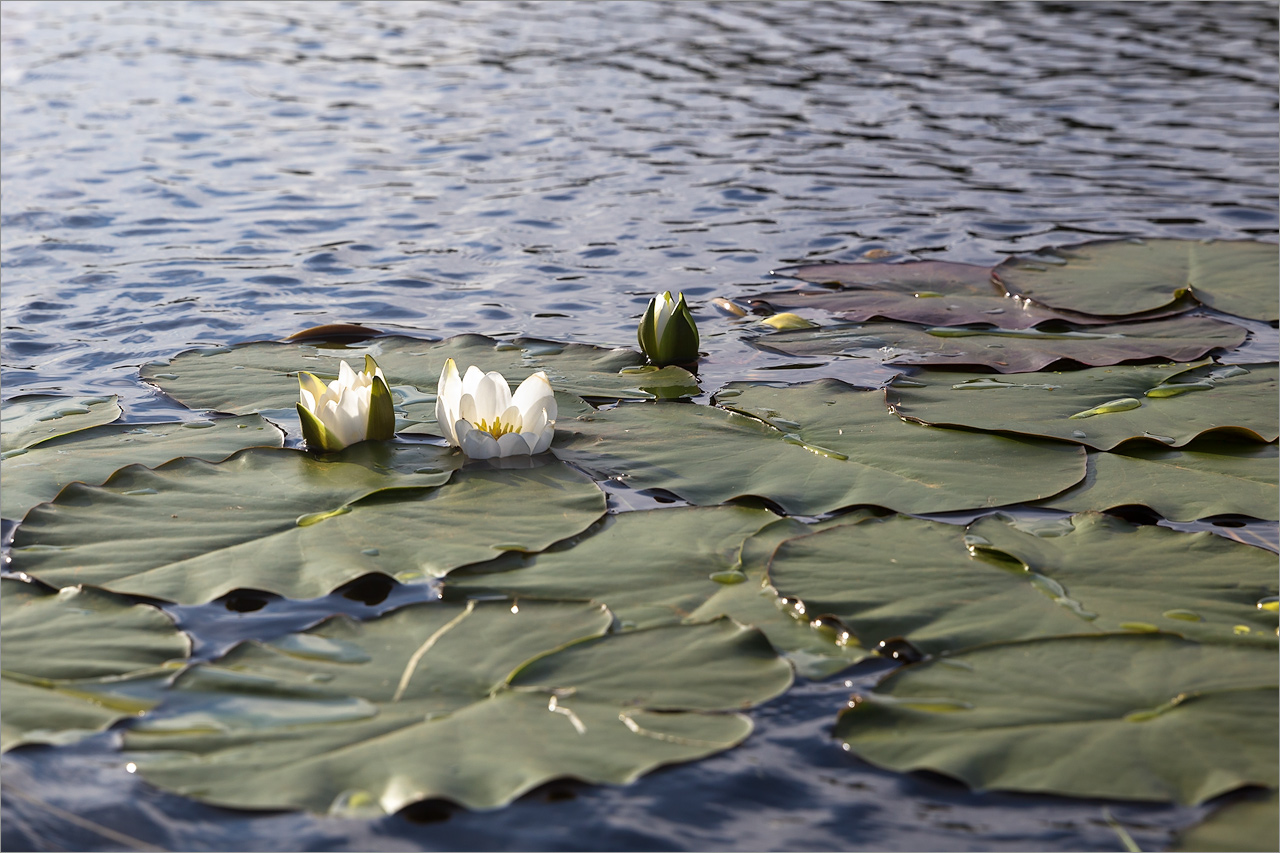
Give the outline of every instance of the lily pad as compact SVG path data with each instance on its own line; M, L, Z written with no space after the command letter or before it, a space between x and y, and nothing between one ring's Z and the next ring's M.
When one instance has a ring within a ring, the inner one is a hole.
M19 519L36 504L52 499L69 482L100 483L116 470L132 463L151 467L182 456L216 462L242 449L258 446L281 447L284 437L279 429L258 415L183 423L122 423L91 427L44 440L32 447L10 451L4 463L4 487L0 497L0 516Z
M58 592L39 585L6 578L0 580L0 630L4 652L3 688L0 692L0 748L6 750L25 743L67 743L101 730L121 719L134 716L158 703L160 691L153 680L170 662L187 658L191 644L162 611L93 588L69 587ZM147 677L152 677L149 691L141 689Z
M763 294L750 302L779 310L823 309L847 321L858 322L878 317L935 326L950 326L987 323L1006 329L1028 329L1048 321L1064 321L1079 325L1107 323L1109 319L1071 311L1055 310L1024 299L1013 298L992 280L992 268L940 261L922 261L896 264L882 263L820 264L781 269L777 272L821 285L837 285L842 289L821 291L799 290ZM1187 310L1193 303L1163 308L1141 315L1141 319L1154 319Z
M526 470L473 469L457 473L450 484L431 490L405 487L442 485L448 472L390 476L347 463L319 463L299 453L242 455L218 467L183 459L152 472L127 468L99 490L65 492L56 502L36 509L21 526L12 551L13 567L54 583L81 578L120 591L188 604L207 602L237 588L253 588L296 598L318 597L361 575L378 572L409 582L439 576L460 565L492 559L505 551L535 551L585 530L606 512L605 496L590 478L556 461ZM138 525L149 531L145 550L105 544L135 535Z
M1072 796L1198 803L1241 786L1277 784L1277 658L1274 650L1198 643L1163 634L1111 635L994 644L896 670L871 693L854 699L840 717L835 731L848 750L876 765L898 771L928 769L955 777L974 788L1041 792Z
M1206 242L1166 239L1138 241L1102 241L1053 250L1034 257L1009 259L995 269L995 275L1008 291L1051 307L1099 315L1122 316L1165 307L1188 291L1204 305L1224 312L1273 323L1280 319L1280 300L1276 284L1280 277L1277 245L1257 242Z
M1062 444L1015 441L961 431L925 429L887 414L882 391L859 391L832 379L784 388L733 385L716 398L734 409L678 404L628 404L559 425L553 451L567 461L623 479L635 489L663 488L696 505L714 505L745 496L763 496L791 514L815 515L854 505L881 506L904 512L925 513L1015 503L1049 496L1079 481L1084 475L1084 454Z
M1205 821L1180 834L1171 851L1186 851L1268 851L1280 848L1280 797L1273 791L1254 791L1220 807Z
M1184 361L1196 360L1215 348L1231 349L1243 342L1248 333L1241 327L1197 315L1139 323L1120 324L1075 331L1046 331L1034 329L975 329L944 327L923 329L905 324L873 323L782 332L751 338L753 346L796 356L843 355L878 358L889 364L982 365L1003 373L1035 372L1062 359L1093 366L1156 358Z
M446 581L446 590L472 595L497 593L524 600L595 601L607 605L628 629L713 620L724 615L761 629L779 651L789 656L806 677L824 677L868 656L870 652L810 628L807 620L800 623L783 612L773 591L764 587L764 559L781 540L809 532L807 525L779 518L767 510L733 507L686 507L630 512L608 517L602 527L577 543L530 556L516 555L456 572ZM761 553L746 548L748 542L771 542Z
M6 457L13 451L29 447L54 437L113 422L122 414L116 396L84 397L70 397L59 395L33 394L18 396L4 400L0 446Z
M1048 530L1059 535L1047 539L1018 530L1014 523L995 517L977 521L966 536L958 526L901 517L847 525L783 543L770 562L769 579L780 594L800 599L807 617L833 616L867 647L900 636L925 653L952 651L990 642L1076 634L1158 629L1202 640L1275 646L1275 615L1256 607L1258 601L1276 592L1275 555L1206 533L1188 534L1152 526L1137 526L1105 516L1087 513Z
M10 567L57 586L85 583L164 599L170 590L182 604L206 601L239 583L259 589L286 588L297 580L279 575L275 567L258 559L263 540L348 512L351 502L380 490L434 487L446 482L460 457L447 449L422 445L400 447L365 442L326 462L299 451L255 448L239 452L219 465L182 457L153 469L134 464L117 471L101 487L70 483L54 501L32 508L14 536ZM165 568L211 553L216 570L187 578ZM422 469L423 473L400 473L396 464ZM380 464L369 461L376 451L381 451ZM146 548L138 547L139 535L145 535Z
M700 393L694 376L679 367L655 369L645 365L643 356L635 351L520 339L510 344L471 334L435 341L398 336L382 337L347 346L319 347L307 342L255 342L231 347L186 351L165 364L147 364L141 369L142 378L192 409L242 414L293 409L298 397L297 372L303 369L327 380L338 374L338 362L373 355L387 379L400 410L406 415L397 426L399 430L413 422L434 423L435 390L445 360L452 357L463 371L469 364L500 373L513 384L537 371L545 371L554 389L585 398L612 400L691 396Z
M1222 431L1265 442L1275 441L1280 431L1276 402L1278 393L1277 364L1223 365L1125 366L1005 376L922 370L905 381L897 380L888 391L889 404L896 414L924 423L1056 438L1107 451L1131 439L1145 439L1178 448L1206 433Z
M1104 510L1127 505L1145 505L1170 521L1185 522L1217 515L1236 514L1272 521L1280 520L1280 496L1277 489L1277 445L1200 440L1179 450L1130 444L1122 451L1090 452L1085 480L1041 505L1069 511Z
M142 723L127 735L125 745L145 779L160 787L220 805L257 809L300 808L342 815L389 814L415 801L442 796L474 809L494 808L551 779L569 777L593 783L624 784L660 765L703 757L738 744L751 730L750 720L736 712L779 694L791 684L791 672L759 633L728 621L604 635L613 617L595 604L474 602L410 606L375 621L358 623L339 618L272 644L246 643L235 648L217 666L198 667L178 680L176 692L196 699L193 711ZM299 726L319 703L347 720Z

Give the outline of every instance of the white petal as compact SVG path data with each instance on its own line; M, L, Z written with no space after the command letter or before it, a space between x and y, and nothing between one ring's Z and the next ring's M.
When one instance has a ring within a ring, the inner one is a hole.
M516 391L512 398L512 404L518 406L526 420L539 407L549 410L549 418L554 419L556 415L556 403L553 390L544 372L540 371L533 374L524 380Z
M453 425L459 416L458 409L462 383L457 371L456 365L452 358L448 358L439 378L437 390L436 417L442 433L452 446L458 446L458 437Z
M314 414L317 407L315 398L310 391L304 388L300 388L300 400L303 406Z
M509 433L496 440L500 450L501 457L522 456L530 454L530 446L523 436L518 433Z
M461 448L468 457L475 459L487 459L501 456L499 444L491 435L478 429L473 429L461 437Z
M478 424L482 418L478 414L478 409L475 398L471 394L464 391L460 398L458 410L458 418L470 421L474 424Z
M469 422L464 419L459 419L450 423L450 427L457 440L454 444L454 446L462 447L463 440L467 434L475 430L475 427Z
M467 368L462 380L462 393L474 395L477 386L485 374L477 367L473 365Z
M481 417L490 421L497 417L511 405L511 394L509 386L505 379L499 372L488 372L477 386L476 395L476 405Z
M499 415L502 424L505 426L510 426L514 431L518 432L522 430L522 413L516 406L511 405Z
M556 407L554 399L550 399L550 411L545 404L540 404L531 412L527 412L523 414L521 431L525 433L539 433L549 424L554 424Z
M660 341L666 326L671 317L675 307L676 302L668 291L664 291L662 295L656 298L659 302L655 320L656 334L656 340Z
M525 434L526 440L536 439L533 444L531 450L531 454L538 454L547 450L552 442L554 435L554 423L548 423L541 431L535 435L528 433Z
M340 388L348 388L358 384L357 374L355 372L346 361L340 362L339 376L337 381Z

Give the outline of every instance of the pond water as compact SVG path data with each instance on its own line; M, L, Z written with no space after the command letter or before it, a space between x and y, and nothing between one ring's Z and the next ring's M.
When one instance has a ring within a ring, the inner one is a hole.
M432 338L468 332L634 347L636 321L655 292L684 291L703 330L703 390L741 379L803 381L823 374L874 387L899 371L868 358L811 368L743 344L740 321L713 308L713 297L741 299L787 285L770 271L799 263L872 257L937 259L991 265L1010 255L1111 236L1274 240L1277 228L1277 21L1274 3L895 4L867 3L292 3L6 2L3 6L3 330L2 393L116 394L129 421L198 418L138 379L138 366L195 347L277 338L322 323L355 323ZM972 792L942 778L884 773L843 754L828 733L843 697L885 670L881 665L798 687L753 713L758 729L743 747L695 764L665 769L622 789L555 783L491 814L431 803L373 822L219 810L155 791L125 772L111 732L74 746L22 748L4 756L4 849L1120 849L1100 802ZM237 639L294 631L334 611L371 615L412 595L401 591L374 607L336 596L309 602L276 601L249 613L236 601L172 610L207 658ZM1145 850L1162 846L1207 809L1112 803L1109 808ZM1253 323L1254 359L1276 360L1276 330ZM617 510L651 505L651 498L613 491ZM1252 525L1246 533L1274 549L1275 525Z

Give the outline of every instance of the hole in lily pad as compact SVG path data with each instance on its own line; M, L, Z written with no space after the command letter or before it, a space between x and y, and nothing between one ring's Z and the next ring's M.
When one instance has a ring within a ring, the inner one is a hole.
M383 603L398 584L394 579L384 574L375 573L360 577L338 588L337 592L344 598L361 603L367 606L375 606Z

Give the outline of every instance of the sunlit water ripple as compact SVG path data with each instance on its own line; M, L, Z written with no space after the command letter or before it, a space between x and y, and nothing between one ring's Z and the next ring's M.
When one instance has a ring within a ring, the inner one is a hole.
M191 347L275 338L321 323L352 322L439 338L465 331L633 346L635 323L653 292L683 290L704 330L704 386L738 378L812 378L771 371L787 360L751 350L709 300L776 288L769 270L800 262L856 259L870 252L988 264L1014 253L1110 236L1275 240L1277 225L1277 28L1275 4L527 3L4 3L2 113L3 392L116 393L130 419L194 417L138 381L137 366ZM170 849L666 849L1101 849L1118 846L1097 802L969 793L948 782L883 774L838 752L826 733L848 688L840 681L805 685L756 713L758 733L742 748L698 764L661 771L624 790L557 785L490 815L432 806L374 823L224 812L152 791L124 774L110 734L77 748L19 750L5 757L4 849L112 847L31 797ZM274 601L244 630L208 609L181 614L215 645L234 634L296 629L325 606ZM1114 811L1147 850L1203 810L1131 805ZM845 379L878 384L894 372L872 361L847 363ZM1276 349L1275 330L1255 329L1254 351Z

